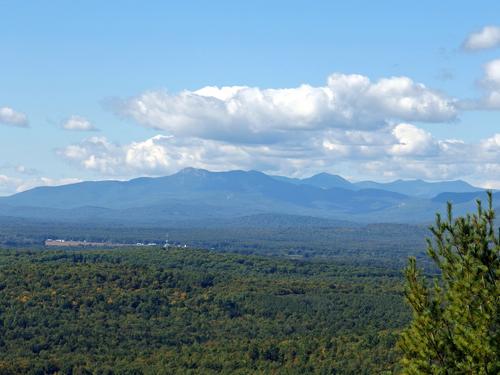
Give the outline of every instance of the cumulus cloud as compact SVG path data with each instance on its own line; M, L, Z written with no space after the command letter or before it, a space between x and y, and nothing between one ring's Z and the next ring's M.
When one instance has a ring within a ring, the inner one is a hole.
M367 76L357 75L334 74L329 77L325 86L317 87L305 84L294 88L265 89L243 86L217 87L205 87L195 91L183 91L178 94L172 94L162 91L150 91L128 100L114 102L114 109L118 114L130 118L147 127L165 131L171 135L182 137L196 137L206 139L244 143L275 143L287 138L297 137L299 133L329 129L375 129L384 127L393 122L408 121L439 122L454 120L457 116L455 100L429 88L406 77L396 77L386 78L373 82Z
M27 116L24 113L18 112L13 109L9 107L0 107L0 124L21 127L28 127L29 123Z
M124 178L146 175L155 176L173 173L185 167L203 168L216 171L235 169L257 169L268 173L301 176L324 171L355 177L378 179L404 178L449 179L469 176L471 180L481 180L481 175L500 166L500 150L496 136L474 143L453 139L435 139L430 132L411 123L416 122L438 123L456 120L461 102L405 77L384 78L374 81L363 75L332 74L324 86L301 85L297 87L264 89L246 86L206 87L192 91L186 90L176 94L160 91L150 91L129 99L115 102L112 108L120 115L164 133L147 139L123 144L114 143L105 137L91 137L58 150L58 155L69 162L103 177ZM494 92L500 80L496 62L485 66L485 77L482 81L483 86Z
M75 115L73 115L64 121L62 127L67 130L76 131L96 131L97 129L90 121L83 117Z
M500 142L500 135L496 134L491 137L476 143L469 143L459 140L431 140L433 152L428 154L414 155L387 154L374 159L361 161L356 164L359 173L363 176L371 176L375 179L382 178L389 180L400 178L412 179L419 178L430 180L442 180L464 178L478 186L489 188L500 188L500 181L498 171L500 171Z
M482 141L481 142L481 148L484 152L493 154L493 156L500 156L500 133L496 134L489 138Z
M485 75L484 80L485 84L491 86L495 88L499 88L500 86L500 59L496 59L487 63L484 68L484 71Z
M496 26L485 26L479 31L471 33L466 39L463 44L463 47L465 50L472 51L480 50L492 48L500 46L500 27Z
M270 172L279 172L287 174L295 174L299 171L309 169L313 166L320 168L324 167L326 162L336 159L369 158L371 148L369 143L378 141L377 137L360 144L360 139L364 135L343 133L335 134L331 132L326 135L308 137L299 141L295 140L272 145L261 144L239 145L221 141L207 140L196 138L177 138L173 136L158 135L143 141L121 145L111 142L106 137L91 137L79 143L58 150L58 154L65 159L91 171L107 176L156 175L168 174L186 167L203 168L216 171L234 169L254 169ZM334 148L330 144L342 144L342 147Z
M500 59L496 59L491 61L490 61L483 66L483 76L479 81L480 86L484 92L483 97L475 100L463 100L459 105L462 109L469 110L482 109L493 110L500 109Z
M392 133L399 143L394 144L389 150L392 155L403 155L426 156L435 154L438 150L438 142L434 140L430 133L410 124L398 124L392 131Z
M75 163L88 170L95 171L103 175L112 176L124 176L137 174L156 175L174 172L185 167L192 167L205 168L213 170L221 170L250 167L252 165L258 165L261 157L257 151L275 153L265 146L254 146L249 148L222 142L192 138L185 138L177 139L172 136L158 135L143 141L122 145L111 142L104 137L91 137L78 144L74 144L58 150L58 154L64 158Z

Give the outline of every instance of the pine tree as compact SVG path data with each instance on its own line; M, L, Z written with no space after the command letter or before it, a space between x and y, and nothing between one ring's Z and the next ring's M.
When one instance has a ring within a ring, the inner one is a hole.
M492 194L488 193L489 208L484 210L479 200L477 204L477 213L452 219L452 205L448 203L448 214L445 220L437 213L435 225L431 229L434 240L428 239L428 254L440 270L439 276L434 279L433 285L429 285L417 267L415 258L411 258L405 271L406 281L406 298L413 312L413 319L410 325L403 333L399 342L399 346L403 353L401 363L405 374L500 374L499 345L500 262L499 258L500 242L500 232L495 230L495 213L492 207Z

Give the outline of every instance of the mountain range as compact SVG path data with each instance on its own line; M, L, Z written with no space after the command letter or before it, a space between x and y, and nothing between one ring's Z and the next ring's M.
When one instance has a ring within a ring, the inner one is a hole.
M427 182L420 180L406 181L402 180L386 183L367 181L353 183L337 175L322 173L303 179L267 175L257 171L240 171L212 172L201 169L187 168L175 174L163 177L143 177L125 181L90 181L54 187L39 187L7 197L0 197L0 216L22 217L56 221L95 222L153 225L168 225L217 222L228 223L235 221L256 225L262 220L264 225L269 225L270 218L289 221L295 217L298 221L311 222L311 218L326 220L330 223L347 221L358 222L389 222L416 223L432 221L435 211L443 211L446 201L451 200L459 213L473 209L477 198L485 199L485 191L462 181Z

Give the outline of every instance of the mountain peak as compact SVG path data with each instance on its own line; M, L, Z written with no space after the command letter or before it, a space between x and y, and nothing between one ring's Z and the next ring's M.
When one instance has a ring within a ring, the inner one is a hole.
M338 175L334 175L326 172L322 172L302 180L303 183L309 184L326 189L334 188L335 187L339 187L348 189L352 189L352 185L349 181Z
M208 175L206 174L211 173L207 170L198 168L191 167L187 167L183 169L174 174L175 175L184 175L201 176Z
M332 178L340 180L347 181L347 180L339 175L326 172L321 172L309 177L309 179L316 178Z

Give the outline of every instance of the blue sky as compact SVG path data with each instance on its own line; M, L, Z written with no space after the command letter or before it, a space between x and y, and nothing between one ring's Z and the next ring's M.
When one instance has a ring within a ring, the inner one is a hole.
M500 59L499 1L454 2L340 1L167 2L161 1L49 1L0 1L2 20L0 24L0 194L9 194L36 185L56 184L86 179L130 178L142 175L165 175L189 166L220 170L237 168L300 176L326 171L343 175L354 180L367 179L384 180L416 178L435 180L460 178L482 186L500 187L500 74L495 63Z

